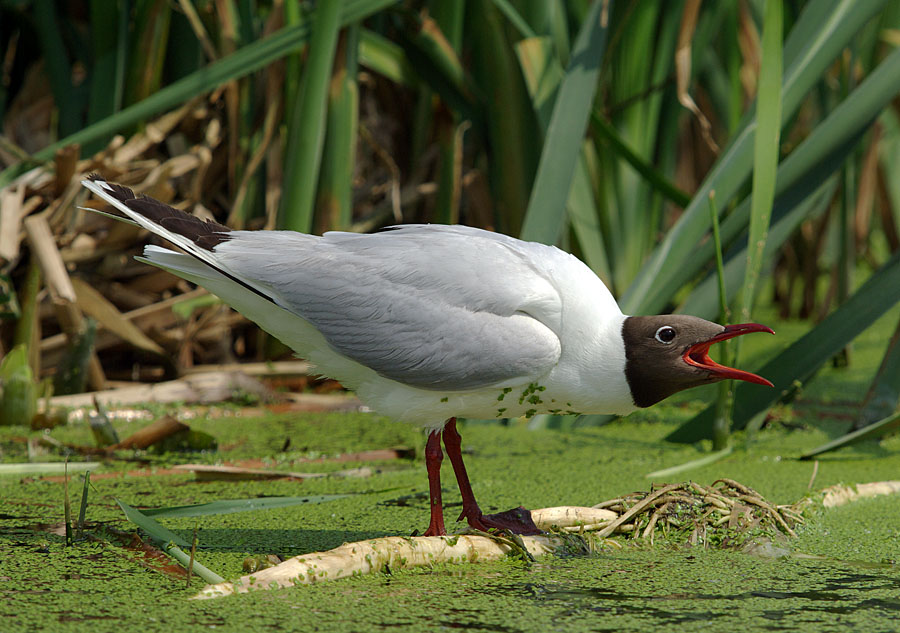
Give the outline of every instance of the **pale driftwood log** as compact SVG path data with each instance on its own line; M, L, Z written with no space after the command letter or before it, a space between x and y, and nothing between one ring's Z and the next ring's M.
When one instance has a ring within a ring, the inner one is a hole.
M193 598L204 599L261 589L271 589L371 573L387 568L394 569L423 566L446 562L458 563L499 560L517 548L507 539L470 534L440 537L388 537L346 544L326 552L317 552L294 557L275 566L244 576L236 581L207 586ZM573 506L563 506L533 510L532 517L536 525L542 529L558 528L572 531L585 530L608 524L619 515L610 510ZM539 557L567 546L567 541L559 536L521 536L522 545L532 557Z
M426 566L441 562L454 562L461 563L501 559L514 550L514 546L489 537L474 535L459 535L439 537L388 537L345 544L330 551L312 553L292 558L276 566L244 576L236 581L209 585L192 598L205 599L262 589L272 589L312 583L381 571L386 568L395 569ZM554 551L565 543L562 538L550 536L524 536L521 540L531 556L538 557Z
M107 406L124 405L149 402L160 403L182 402L189 403L209 403L227 401L238 391L260 395L266 395L269 391L260 382L240 372L198 374L185 378L161 383L137 385L123 388L63 396L56 396L50 399L51 406L77 407L92 406L95 398L102 405Z
M103 448L107 452L126 449L145 449L175 434L188 430L190 427L169 416L164 417L137 431L118 443Z
M38 259L44 276L45 282L54 300L62 300L72 304L76 301L76 295L67 271L57 248L55 238L45 217L41 215L34 215L24 219L24 226L32 251Z
M237 393L254 394L264 398L276 396L259 381L239 371L193 374L177 380L151 384L139 384L101 391L63 396L56 396L50 399L50 406L77 408L93 406L95 396L100 404L112 410L118 407L146 403L162 403L183 402L187 404L210 404L227 401ZM338 411L359 410L362 403L352 394L278 394L282 398L291 403L291 410Z
M834 507L844 505L858 499L888 494L893 494L900 493L900 481L895 480L891 481L887 481L858 484L854 486L839 485L831 486L825 489L822 503L824 507Z
M618 518L618 514L612 510L575 506L561 506L539 509L532 511L532 518L534 522L540 529L547 530L555 527L572 532L596 530L605 527Z
M308 361L296 360L290 361L214 364L197 365L184 369L184 375L191 375L200 373L219 372L240 371L250 376L297 376L308 375L312 369L312 365Z
M33 254L39 261L44 277L45 283L50 293L59 323L69 342L73 341L83 331L84 317L76 305L76 295L70 277L61 257L54 237L45 215L31 215L24 220L25 231ZM89 386L94 389L105 389L105 376L95 350L91 350L89 357L87 376Z

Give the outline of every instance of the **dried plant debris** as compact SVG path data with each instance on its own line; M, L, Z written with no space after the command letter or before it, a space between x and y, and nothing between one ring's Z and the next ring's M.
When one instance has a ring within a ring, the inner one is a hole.
M653 487L649 492L638 492L598 504L594 508L611 510L619 514L618 518L602 528L597 534L603 537L619 532L630 533L633 538L647 541L652 545L659 537L674 545L732 548L739 547L750 538L778 533L795 536L794 527L804 521L799 511L793 506L772 504L751 488L730 479L719 479L710 486L704 486L693 481Z

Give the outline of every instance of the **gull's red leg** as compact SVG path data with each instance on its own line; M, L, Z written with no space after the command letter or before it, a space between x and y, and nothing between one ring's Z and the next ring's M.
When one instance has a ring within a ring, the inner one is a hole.
M426 466L428 474L430 499L430 522L424 536L437 536L446 535L443 518L440 476L440 471L443 455L441 448L441 431L437 430L430 433L427 441L425 450Z
M456 428L456 418L451 418L445 426L442 434L444 443L456 477L462 498L463 508L458 520L465 518L471 527L486 532L489 528L508 529L517 534L539 534L540 530L534 524L529 511L522 507L491 515L484 515L478 505L471 487L461 453L461 438Z
M462 498L463 508L457 520L466 518L471 527L484 531L488 528L481 523L482 512L474 496L461 453L461 437L456 428L456 418L450 418L443 430L443 440L456 477Z

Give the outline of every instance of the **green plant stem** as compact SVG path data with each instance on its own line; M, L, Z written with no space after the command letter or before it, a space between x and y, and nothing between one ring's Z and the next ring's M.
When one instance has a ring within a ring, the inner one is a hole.
M39 260L32 254L29 259L25 280L20 292L18 299L21 311L20 316L16 323L13 341L13 347L22 344L28 349L29 364L35 377L40 375L40 350L38 344L38 305L37 296L41 286L42 273Z
M308 233L312 227L314 204L326 127L327 99L328 87L338 39L342 0L333 0L320 4L313 24L308 58L296 101L288 123L288 136L286 145L282 203L280 215L281 228Z
M724 450L729 444L733 404L733 392L730 381L721 381L718 386L718 391L712 431L713 449L717 451ZM718 217L718 212L715 201L715 191L711 190L709 194L709 205L716 258L716 269L718 282L720 309L720 322L725 326L729 320L729 313L725 286L724 269ZM730 366L732 353L731 341L726 341L719 347L722 355L722 364Z

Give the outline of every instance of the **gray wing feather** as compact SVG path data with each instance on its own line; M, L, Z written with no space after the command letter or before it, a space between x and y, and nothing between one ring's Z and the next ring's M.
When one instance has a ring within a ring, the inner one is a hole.
M561 352L557 335L561 306L559 294L547 275L535 262L569 256L556 249L470 228L428 225L406 227L371 235L331 232L320 238L291 232L230 232L230 239L215 247L215 255L226 267L271 289L278 303L313 324L336 351L396 381L421 388L456 391L472 389L522 376L539 376L554 366Z

